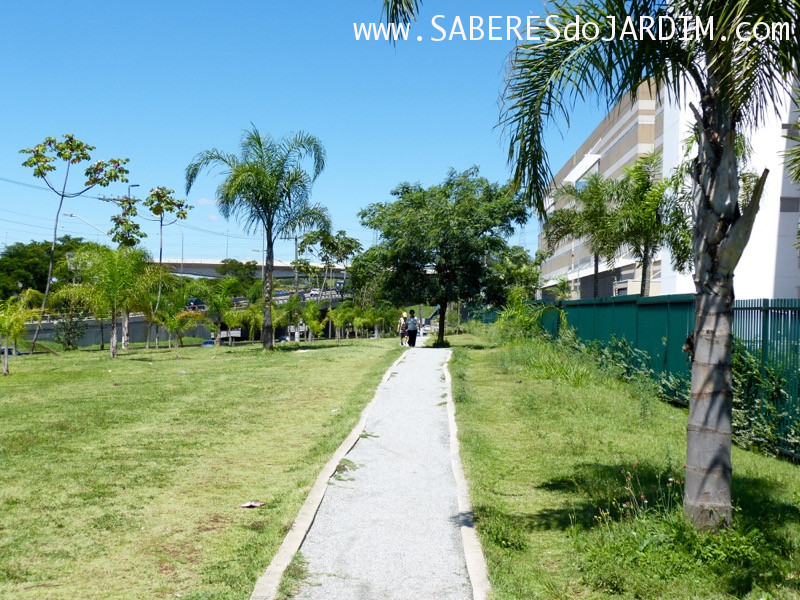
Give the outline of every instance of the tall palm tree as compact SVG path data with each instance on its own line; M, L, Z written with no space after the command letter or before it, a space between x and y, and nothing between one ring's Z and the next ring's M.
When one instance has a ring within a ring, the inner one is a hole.
M566 239L586 238L594 263L593 286L593 299L599 296L599 265L601 257L611 261L618 247L613 229L614 182L605 178L597 173L589 175L582 186L570 185L558 186L553 195L556 200L568 199L574 202L574 206L556 209L546 220L544 226L545 236L549 246L553 248Z
M696 316L692 344L692 398L688 428L684 510L698 528L731 521L731 432L732 410L731 339L734 294L733 274L750 236L768 172L765 168L750 192L741 195L735 146L737 132L763 124L796 80L800 51L796 30L787 37L773 36L763 40L741 41L736 34L741 23L794 23L800 11L800 0L676 0L665 4L659 0L598 0L589 4L571 0L548 6L560 23L580 21L598 23L600 35L594 39L547 35L543 42L520 43L512 54L500 121L509 136L509 159L514 171L514 180L528 202L542 214L551 174L545 144L546 126L559 118L568 122L578 100L598 95L612 105L647 84L675 101L690 101L699 148L693 162L693 242ZM678 34L669 40L620 36L606 16L615 14L617 23L686 14L706 24L713 20L713 35ZM397 22L416 17L420 0L384 0L386 18Z
M217 189L217 206L225 219L235 216L241 220L245 230L253 233L263 230L266 243L266 264L263 284L264 314L262 329L262 343L264 348L274 348L272 316L274 245L277 239L299 228L328 225L329 219L324 208L310 203L311 186L325 167L325 151L320 141L312 135L298 132L277 140L268 135L262 135L254 126L243 133L239 156L212 149L199 153L186 168L186 191L187 195L203 168L219 167L223 169L224 179ZM311 174L303 166L307 158L312 162Z

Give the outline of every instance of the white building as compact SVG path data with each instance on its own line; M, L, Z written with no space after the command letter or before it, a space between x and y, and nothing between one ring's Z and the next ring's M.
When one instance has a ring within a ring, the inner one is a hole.
M795 245L800 215L800 188L787 178L782 155L789 143L785 137L791 125L797 122L797 112L792 108L788 96L781 100L778 113L771 115L763 126L747 134L753 150L749 166L760 174L765 167L770 170L750 241L735 272L735 291L737 299L768 298L800 298L800 255ZM566 183L578 183L590 173L598 172L607 177L617 177L640 156L654 150L661 151L664 176L668 177L684 156L684 142L691 135L693 118L688 103L679 104L655 99L644 85L634 101L626 99L617 104L589 136L576 153L554 176L553 187ZM550 285L563 275L570 280L574 298L592 298L593 258L581 240L567 240L553 249L553 256L543 264L543 276ZM600 296L639 294L642 269L629 254L621 254L612 267L601 263ZM662 250L654 259L651 271L651 295L689 293L695 292L692 275L676 272L672 267L668 250ZM548 212L566 205L563 200L556 206L551 199L547 205ZM549 248L541 233L538 247Z

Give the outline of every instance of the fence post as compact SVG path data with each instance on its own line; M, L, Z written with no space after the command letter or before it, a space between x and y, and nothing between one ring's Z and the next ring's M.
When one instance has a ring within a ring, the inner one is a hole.
M769 319L770 303L769 299L763 299L762 303L761 346L760 367L762 382L766 374L766 360L769 344Z

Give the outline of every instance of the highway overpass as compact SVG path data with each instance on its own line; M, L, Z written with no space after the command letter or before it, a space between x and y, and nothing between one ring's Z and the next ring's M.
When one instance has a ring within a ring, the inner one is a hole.
M188 258L180 259L166 258L162 260L162 264L170 269L176 274L181 275L205 277L221 277L217 270L223 265L222 260L210 259L196 259ZM290 262L278 260L275 260L273 274L274 278L294 278L294 272ZM332 276L338 279L343 279L344 267L341 265L334 266ZM260 276L262 265L261 261L254 261L257 265L258 276ZM311 262L311 265L319 268L323 268L323 264Z

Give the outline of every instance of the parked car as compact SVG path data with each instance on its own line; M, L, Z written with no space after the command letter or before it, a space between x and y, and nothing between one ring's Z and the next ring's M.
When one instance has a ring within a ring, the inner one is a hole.
M16 350L10 346L8 350L9 352L9 356L19 356L23 354L17 350ZM0 347L0 356L4 355L5 353L5 347Z
M290 340L288 336L284 335L283 335L279 337L277 341L280 343L287 342L291 341Z
M202 347L214 347L215 345L215 340L213 339L208 339L210 340L205 340L199 345Z
M189 298L186 304L186 308L189 310L205 310L206 306L202 300L198 298Z

